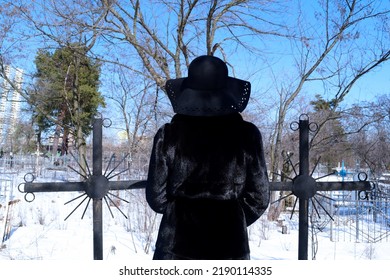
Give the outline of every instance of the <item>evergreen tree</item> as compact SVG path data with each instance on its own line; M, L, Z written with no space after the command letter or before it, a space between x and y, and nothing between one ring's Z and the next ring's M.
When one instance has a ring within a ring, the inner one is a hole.
M40 132L45 131L47 132L54 128L54 140L53 149L55 153L58 146L58 140L61 134L63 138L61 149L62 154L67 152L67 145L69 136L72 136L79 149L80 154L84 154L85 138L91 131L91 119L96 114L99 107L105 105L103 98L98 90L99 84L100 67L98 63L87 56L86 46L74 44L57 49L52 53L46 50L40 50L36 56L35 63L37 68L35 86L35 93L31 99L34 104L37 108L35 118Z
M310 115L312 115L311 121L317 124L319 128L315 132L311 141L311 152L313 163L321 155L321 162L329 167L329 173L332 167L334 167L343 160L348 160L350 156L350 146L347 139L345 130L341 121L341 114L338 110L334 100L327 101L320 95L316 95L316 100L309 102L313 106L314 112Z

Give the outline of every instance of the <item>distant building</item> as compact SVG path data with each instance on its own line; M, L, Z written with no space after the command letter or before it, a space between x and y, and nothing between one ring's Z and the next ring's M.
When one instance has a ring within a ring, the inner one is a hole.
M12 86L6 79L0 78L0 146L5 150L9 150L6 147L11 145L11 137L15 131L16 125L19 119L20 111L20 104L21 100L20 91L22 86L23 78L23 70L16 68L16 70L6 65L5 70L5 74L11 82Z

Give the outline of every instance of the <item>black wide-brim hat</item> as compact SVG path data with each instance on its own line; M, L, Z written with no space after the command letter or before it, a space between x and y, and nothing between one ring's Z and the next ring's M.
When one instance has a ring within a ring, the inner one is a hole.
M228 76L228 69L226 64L219 58L212 56L199 56L190 63L188 70L188 77L168 80L165 88L175 113L194 116L217 116L229 114L237 112L242 112L246 107L250 97L251 85L249 82Z

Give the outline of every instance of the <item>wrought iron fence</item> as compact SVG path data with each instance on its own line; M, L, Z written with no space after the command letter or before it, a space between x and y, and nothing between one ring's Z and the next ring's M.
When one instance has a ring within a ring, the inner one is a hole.
M319 213L312 211L312 222L314 227L318 230L325 231L329 231L329 236L332 242L362 242L367 243L390 242L390 183L376 182L371 192L333 192L330 196L333 200L324 200L325 209L315 210ZM329 212L332 218L327 218L325 210Z

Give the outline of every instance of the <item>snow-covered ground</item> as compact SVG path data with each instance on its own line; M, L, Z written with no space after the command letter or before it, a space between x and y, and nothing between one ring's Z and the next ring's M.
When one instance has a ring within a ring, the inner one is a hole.
M13 189L13 199L20 199L13 211L12 224L12 233L9 239L2 243L0 250L0 260L89 260L93 258L92 223L92 209L91 202L82 220L81 217L86 205L86 200L65 222L64 220L68 215L83 199L79 199L65 205L63 204L81 194L68 192L56 193L37 193L34 201L29 203L24 200L23 194ZM113 219L104 202L103 209L103 216L104 260L151 260L160 217L152 212L145 203L142 189L131 191L121 191L118 195L130 201L130 205L120 201L120 207L130 219L127 219L112 205ZM290 213L285 213L280 218L283 222L268 222L265 216L249 228L251 259L256 260L296 260L298 253L298 218L296 214L290 220ZM310 234L309 238L318 242L314 244L316 260L390 260L390 242L370 243L351 241L331 241L329 228L325 229L314 236ZM61 178L61 171L40 180L44 181L55 178ZM312 242L309 241L309 259L313 257L312 248ZM18 182L14 182L14 189L22 179L21 175ZM288 233L282 233L282 223Z

